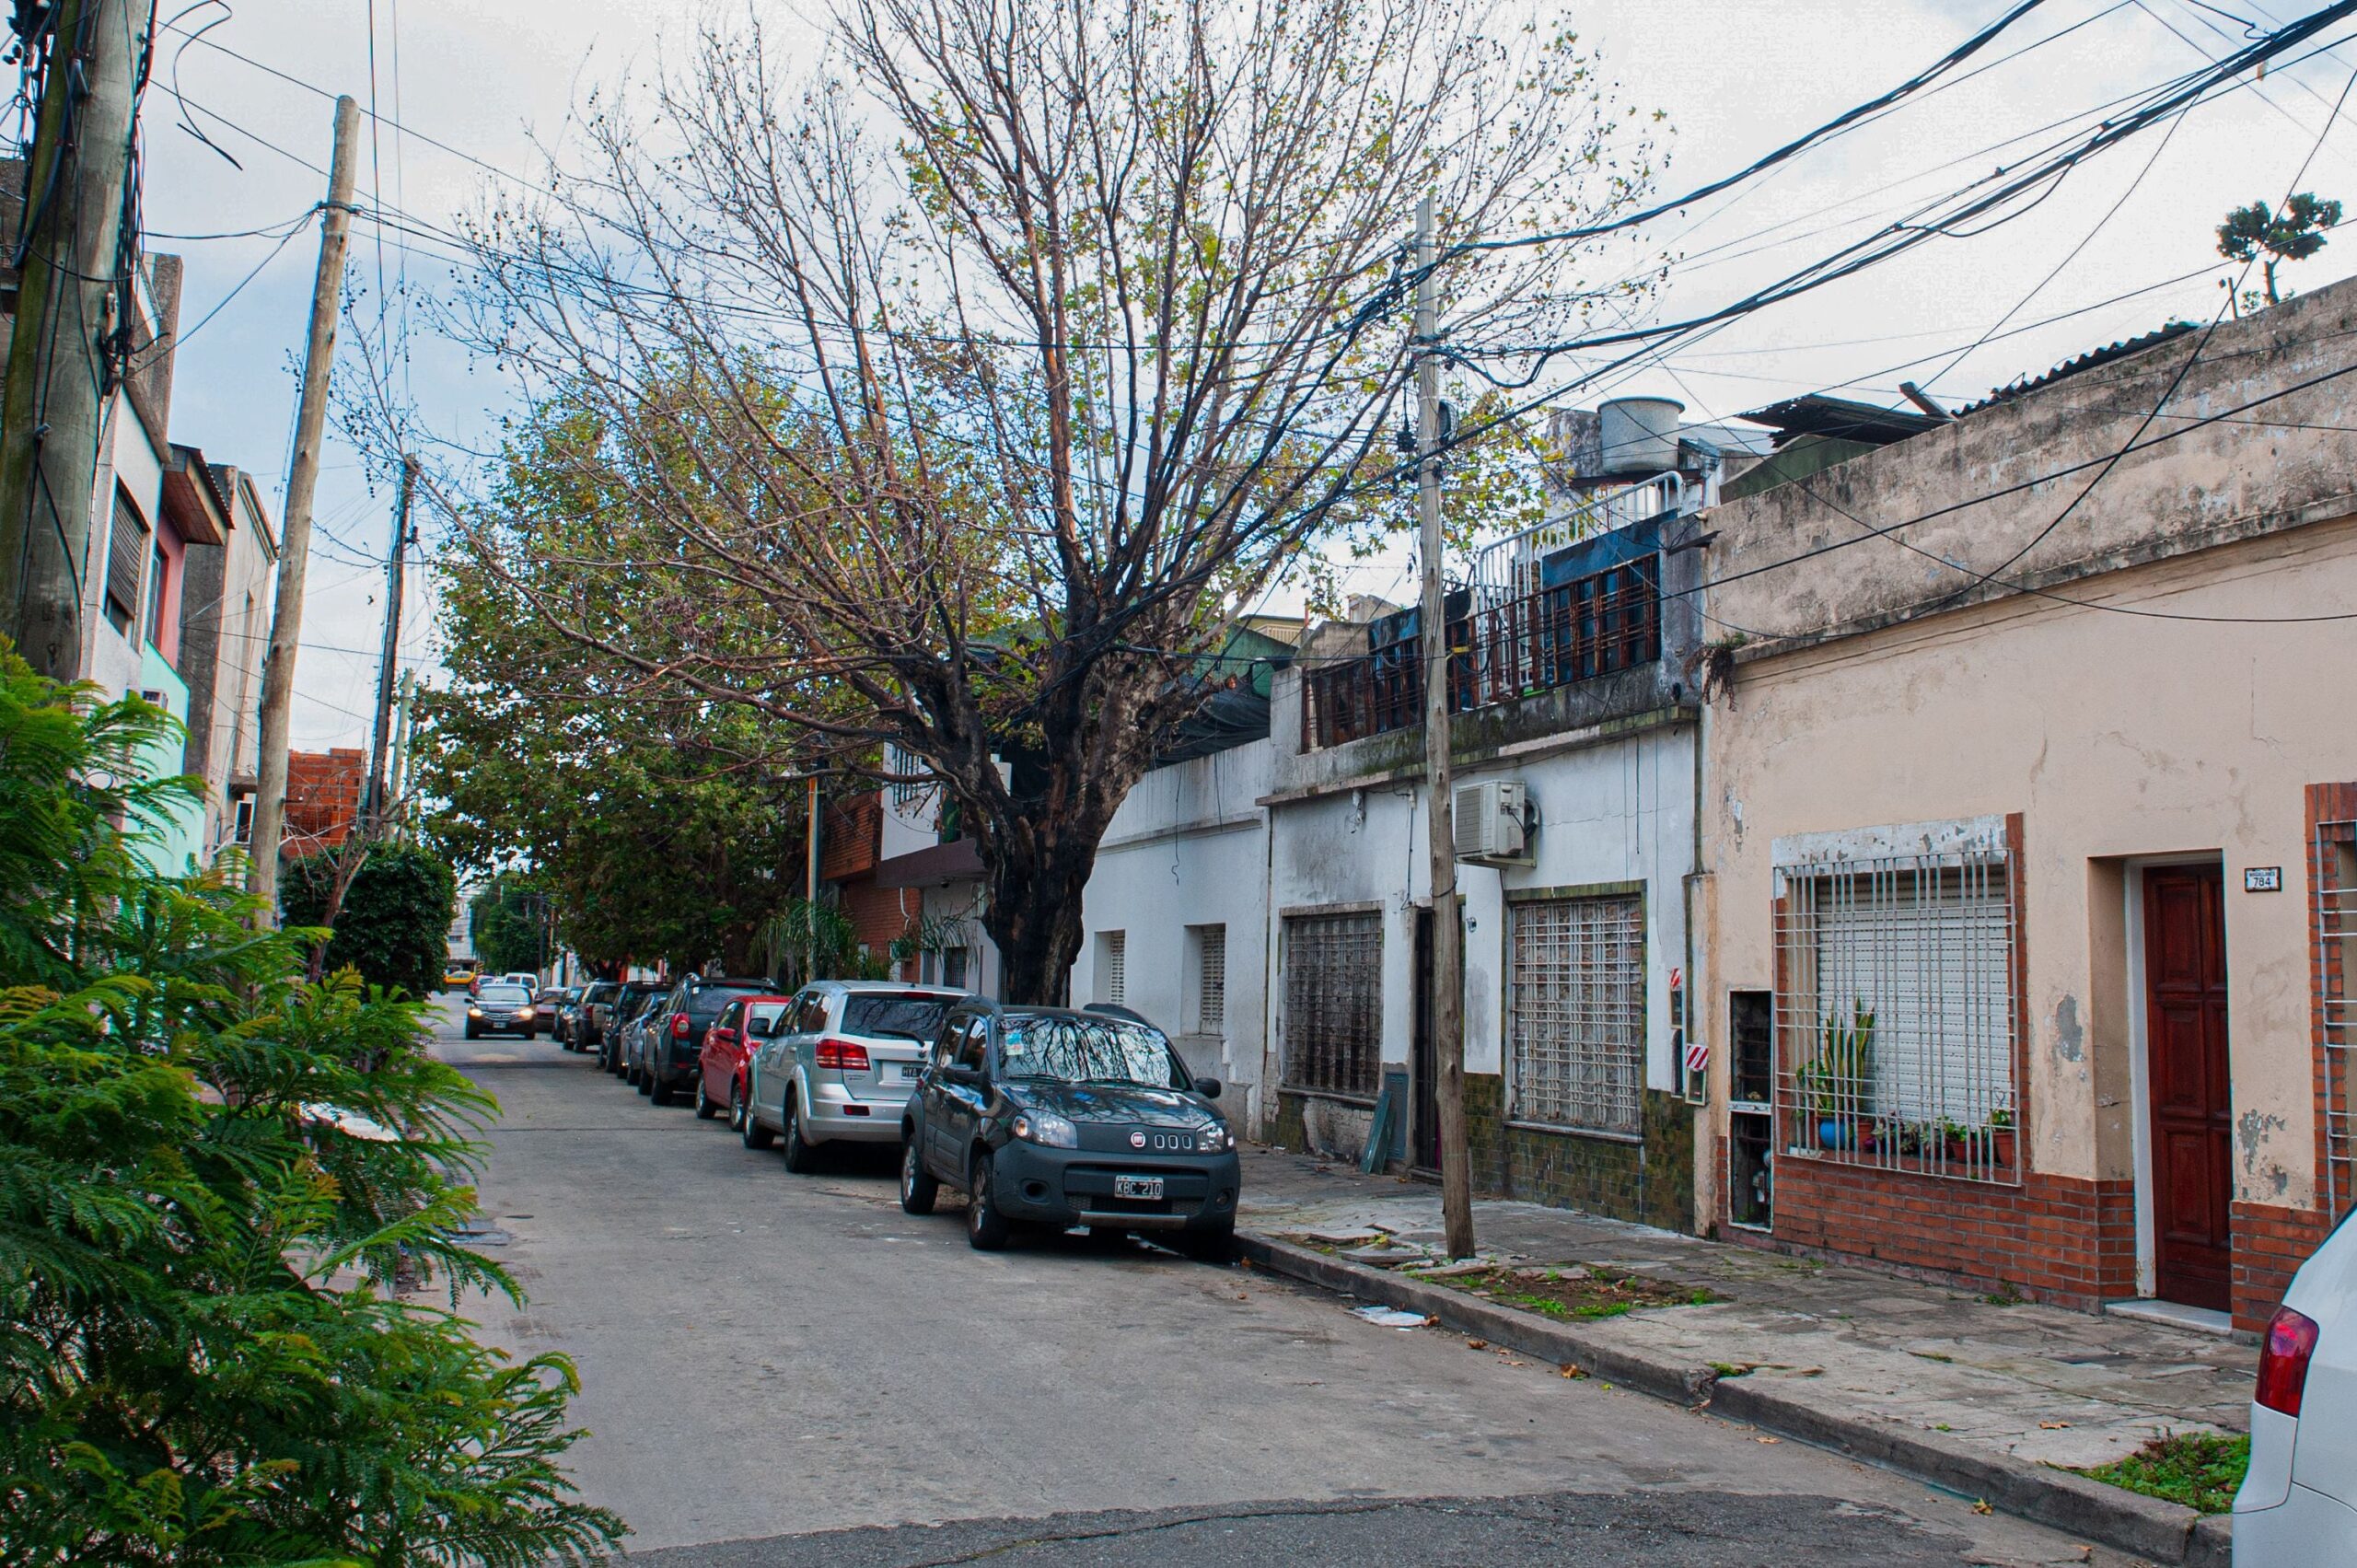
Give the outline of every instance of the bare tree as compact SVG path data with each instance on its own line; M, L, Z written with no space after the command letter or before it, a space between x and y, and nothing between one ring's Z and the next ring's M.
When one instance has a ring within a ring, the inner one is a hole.
M1204 691L1192 675L1224 620L1256 604L1295 559L1333 533L1404 521L1390 439L1408 354L1401 243L1415 197L1434 191L1448 238L1550 229L1622 209L1652 181L1650 130L1619 107L1575 41L1473 0L840 0L825 60L794 81L759 23L701 32L691 62L636 99L595 102L582 117L587 150L540 201L488 212L468 230L479 279L452 324L523 378L544 428L522 433L489 489L437 482L481 568L500 575L596 666L700 700L749 703L818 738L835 763L874 768L890 740L945 784L977 842L1008 998L1055 1000L1081 941L1080 896L1111 814ZM1564 287L1569 254L1547 246L1450 264L1446 331L1459 345L1556 332L1612 293Z

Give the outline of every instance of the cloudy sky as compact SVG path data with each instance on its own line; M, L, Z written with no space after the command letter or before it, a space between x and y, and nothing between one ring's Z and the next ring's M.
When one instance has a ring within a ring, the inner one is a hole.
M145 114L147 223L154 241L188 258L183 327L171 434L282 487L317 230L273 238L323 193L334 93L350 92L383 117L363 152L362 184L383 205L440 225L537 168L536 145L563 145L568 113L590 88L648 74L683 43L699 7L672 0L237 0L191 8L163 38ZM2098 344L2221 307L2213 226L2231 205L2282 198L2305 160L2302 188L2357 201L2357 122L2328 123L2357 65L2355 44L2245 81L2192 114L2088 162L2026 215L1972 239L1944 239L1806 297L1753 315L1669 357L1584 389L1573 401L1635 391L1679 398L1692 418L1723 418L1813 389L1898 404L1898 381L1914 378L1954 405ZM1655 309L1681 317L1724 303L2022 154L2026 134L2197 66L2300 12L2223 0L2050 0L1977 60L1991 68L1653 228L1647 241L1683 258ZM1631 103L1666 110L1673 131L1665 194L1699 186L1909 75L2006 8L1996 0L1932 5L1901 0L1611 0L1562 8ZM365 745L392 494L338 438L326 449L295 724L297 746ZM501 384L441 346L377 301L448 287L445 265L363 223L350 259L364 329L401 362L410 396L437 431L479 439L503 406ZM431 582L413 579L403 657L431 669ZM2286 272L2291 286L2311 290L2357 269L2357 239ZM1400 561L1364 567L1358 587L1402 592Z

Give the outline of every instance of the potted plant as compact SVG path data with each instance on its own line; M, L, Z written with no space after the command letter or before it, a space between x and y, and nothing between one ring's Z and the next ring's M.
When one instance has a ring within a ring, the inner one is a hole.
M2014 1116L2010 1109L2001 1107L1992 1111L1987 1121L1985 1129L1993 1163L1999 1167L2011 1167L2015 1163L2016 1141Z
M1829 1012L1824 1020L1820 1051L1805 1069L1811 1087L1812 1113L1817 1120L1820 1147L1838 1150L1861 1144L1861 1125L1872 1074L1875 1016L1861 998L1853 1000L1851 1017L1845 1021L1839 1011Z

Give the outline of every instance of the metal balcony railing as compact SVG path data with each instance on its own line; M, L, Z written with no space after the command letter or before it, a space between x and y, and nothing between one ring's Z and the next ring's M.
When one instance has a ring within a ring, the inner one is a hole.
M1448 622L1451 710L1463 713L1650 664L1661 656L1659 557L1651 555L1556 587L1509 598ZM1421 724L1423 694L1422 636L1412 634L1367 654L1307 672L1305 682L1305 732L1309 747L1321 749Z

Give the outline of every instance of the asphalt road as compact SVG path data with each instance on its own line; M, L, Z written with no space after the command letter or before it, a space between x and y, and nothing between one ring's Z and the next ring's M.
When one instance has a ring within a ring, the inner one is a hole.
M1591 1562L1648 1565L2124 1563L2130 1562L1840 1458L1484 1349L1441 1330L1383 1330L1350 1317L1342 1301L1248 1271L1195 1264L1142 1244L1111 1249L1077 1237L1027 1240L998 1255L971 1252L954 1211L919 1220L900 1213L889 1149L800 1179L683 1107L660 1109L547 1040L461 1042L452 1023L436 1049L501 1100L480 1190L488 1246L529 1293L526 1308L473 1303L485 1340L517 1353L567 1352L583 1377L571 1470L586 1494L630 1521L633 1559L675 1568L947 1563L1427 1564Z

